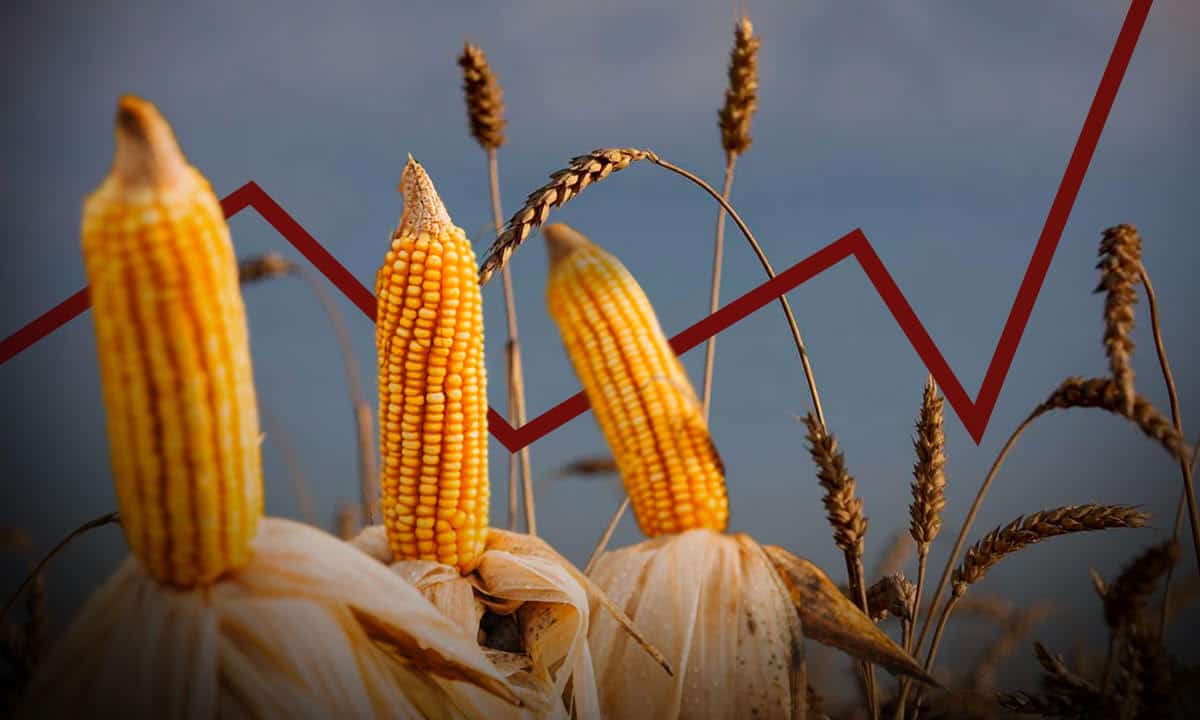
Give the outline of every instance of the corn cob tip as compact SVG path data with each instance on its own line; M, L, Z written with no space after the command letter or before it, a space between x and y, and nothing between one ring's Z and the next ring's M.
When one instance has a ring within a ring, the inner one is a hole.
M439 232L449 230L453 225L447 211L430 178L421 164L409 152L407 162L403 171L399 187L404 203L401 220L393 236L393 240L405 233L414 237L423 232L435 235Z
M116 144L111 175L123 184L131 188L167 189L186 177L187 163L171 128L153 103L132 95L120 97L116 119Z
M590 241L582 234L564 223L553 223L543 227L542 232L545 238L549 261L551 266L562 260L574 251L591 245Z

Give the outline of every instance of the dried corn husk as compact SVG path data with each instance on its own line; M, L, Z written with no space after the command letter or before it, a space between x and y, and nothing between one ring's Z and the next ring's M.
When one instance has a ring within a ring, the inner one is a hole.
M518 697L493 664L412 586L337 539L308 525L266 517L254 542L250 563L205 588L178 591L155 582L132 556L88 601L34 679L23 709L27 717L59 717L85 710L100 717L347 717L478 718L502 716Z
M866 616L816 567L775 547L763 547L746 534L726 535L703 528L679 534L666 535L602 555L592 576L595 583L645 631L649 639L681 673L668 679L635 650L607 617L594 617L589 635L603 715L607 718L674 720L678 718L804 718L806 688L803 640L805 636L896 671L925 677L917 664Z
M598 587L544 541L534 536L491 528L477 570L464 577L455 568L427 561L394 561L382 525L364 529L351 544L389 566L394 573L416 587L461 629L462 636L487 642L480 632L480 620L487 611L500 616L516 616L520 630L520 652L504 652L487 647L483 648L535 717L601 717L593 665L587 639L590 620L598 608L630 639L659 675L670 676L673 671L664 657Z

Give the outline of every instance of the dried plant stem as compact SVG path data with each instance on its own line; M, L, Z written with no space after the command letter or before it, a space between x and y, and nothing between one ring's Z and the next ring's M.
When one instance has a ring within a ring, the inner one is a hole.
M365 520L370 525L376 521L379 498L377 462L373 442L373 429L372 410L365 396L356 358L344 318L318 276L306 269L289 261L275 253L268 253L262 256L239 261L239 277L243 284L279 277L299 274L318 299L333 329L342 357L356 425L359 465L361 503Z
M741 217L726 199L717 193L711 186L694 174L652 154L649 159L655 164L690 180L704 190L718 202L728 213L750 244L764 270L770 278L774 278L776 274L758 242ZM814 410L823 429L825 425L825 419L810 361L795 318L786 296L780 296L779 300L783 309L798 352L800 357Z
M48 552L33 568L10 598L6 602L0 613L0 627L4 627L4 623L8 613L30 584L40 575L51 560L77 537L99 527L119 522L119 513L112 512L86 522L71 532Z
M264 433L269 441L276 446L287 468L293 484L293 492L297 501L298 514L307 524L316 525L314 505L307 481L295 448L287 437L287 433L274 415L265 409L260 400L259 411L264 427Z
M929 630L938 605L949 582L953 569L984 498L1007 455L1020 437L1037 416L1031 414L1013 431L993 463L978 492L958 533L926 615L915 644L911 647L910 652L914 656L918 655ZM899 709L904 707L911 688L911 683L902 687L898 703ZM957 598L951 598L942 614L947 617L952 609L951 604L957 602ZM931 648L935 648L940 639L940 629L931 642ZM925 668L931 667L935 654L931 652Z
M1178 434L1182 437L1183 431L1181 411L1176 385L1169 364L1162 335L1162 327L1157 298L1147 271L1139 261L1139 277L1145 291L1150 315L1156 351L1164 381L1167 388L1173 426ZM1181 529L1180 519L1185 498L1187 504L1196 559L1200 568L1200 512L1197 507L1192 466L1194 462L1194 455L1192 464L1182 459L1179 461L1184 486L1172 537L1177 540ZM1164 587L1164 610L1160 628L1161 636L1165 637L1166 603L1169 593L1171 574L1169 570Z
M526 422L526 407L514 289L509 269L506 265L502 271L502 279L508 338L506 346L508 391L508 421L518 428ZM517 470L519 464L524 500L527 532L532 535L537 535L536 512L529 447L525 446L518 453L510 454L509 467L509 509L508 528L515 531L517 523ZM489 186L495 232L500 233L503 228L503 217L499 186L498 163L496 146L486 148L488 162Z
M299 274L317 297L334 329L336 340L341 353L347 382L355 417L357 435L360 478L360 492L365 524L375 524L379 519L380 490L378 486L378 472L376 455L373 440L373 412L366 398L357 361L344 317L325 288L322 279L307 269L298 266Z
M723 262L723 251L726 211L722 206L718 211L714 248L710 295L709 314L715 313L719 305L720 286ZM711 403L713 370L714 366L716 336L712 336L706 342L702 403L704 418L708 420ZM723 198L728 202L734 177L737 154L727 151L722 194Z
M618 524L631 501L629 496L625 495L624 499L610 520L604 532L595 547L584 570L584 575L590 575L598 561L603 554Z
M506 265L517 248L535 229L546 221L551 210L564 204L579 194L582 190L637 161L646 160L688 179L706 192L724 208L746 238L769 277L774 278L775 273L752 232L729 202L710 185L694 174L661 158L651 151L632 148L596 149L589 154L573 158L567 167L552 174L551 181L528 196L524 204L510 219L483 259L479 272L480 285L486 284L495 273ZM823 427L824 416L808 356L786 296L781 296L780 300L800 356L815 412Z

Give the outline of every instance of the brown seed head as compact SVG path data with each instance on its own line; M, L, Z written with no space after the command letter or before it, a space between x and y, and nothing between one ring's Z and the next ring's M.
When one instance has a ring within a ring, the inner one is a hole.
M1144 397L1134 395L1134 404L1131 412L1126 412L1125 397L1115 381L1108 378L1085 379L1077 377L1069 377L1061 383L1048 399L1034 409L1031 419L1053 410L1077 407L1089 407L1100 408L1126 417L1136 423L1144 433L1155 440L1182 462L1189 463L1193 452L1184 438L1164 416Z
M1131 357L1135 344L1130 335L1135 321L1134 308L1137 298L1136 290L1141 262L1141 237L1133 225L1122 224L1105 230L1099 248L1100 260L1097 267L1101 272L1101 280L1095 291L1107 293L1104 312L1105 332L1103 340L1113 376L1122 394L1126 414L1132 414L1134 403L1134 371L1131 364Z
M481 48L467 42L457 62L463 71L465 95L471 134L484 149L496 149L505 143L505 137L503 131L506 124L502 96L502 90Z
M861 499L854 496L855 490L855 480L846 470L843 454L838 451L838 445L835 437L825 432L815 416L809 413L805 418L808 431L807 438L810 444L810 453L817 466L817 473L820 484L826 491L823 500L837 546L847 553L852 553L857 557L862 558L868 521L863 512Z
M1105 619L1110 628L1119 629L1137 623L1141 618L1148 600L1159 580L1177 561L1179 554L1178 544L1173 539L1149 548L1124 569L1103 595Z
M753 28L749 19L743 17L735 26L735 43L731 53L728 73L729 84L725 97L725 104L719 112L719 123L723 148L731 155L743 154L750 146L752 141L750 133L751 119L757 108L758 77L757 72L757 56L761 41L753 33Z
M961 596L969 585L980 581L989 569L1003 558L1033 544L1048 538L1071 533L1118 528L1134 528L1143 526L1149 515L1128 506L1088 504L1079 506L1067 506L1034 513L1026 517L1019 517L1007 525L995 529L968 549L960 566L953 574L954 595Z
M925 387L919 420L916 427L917 435L913 442L917 460L913 468L914 481L912 485L913 502L910 507L910 535L925 551L938 534L942 525L941 514L945 504L944 491L946 483L944 468L946 463L944 428L943 400L939 395L933 378L929 375Z
M868 615L877 622L884 620L890 614L902 619L912 619L916 587L901 571L881 578L867 590Z
M262 255L249 257L238 262L239 281L244 284L290 275L297 270L295 265L281 255L275 252L268 252Z
M529 195L522 207L513 214L496 240L487 251L479 272L479 285L485 285L493 275L507 264L513 252L539 226L547 220L550 210L561 206L588 186L605 178L612 173L625 169L633 162L656 157L649 151L630 148L596 149L588 154L573 158L565 168L550 175L551 181Z

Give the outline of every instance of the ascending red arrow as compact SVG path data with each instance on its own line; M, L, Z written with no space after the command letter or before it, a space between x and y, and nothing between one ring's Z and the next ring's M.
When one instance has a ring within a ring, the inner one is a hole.
M1153 1L1133 0L1071 156L976 399L972 401L862 231L856 229L675 336L670 343L680 355L849 256L857 260L976 443L982 439L1082 183ZM375 296L254 182L248 182L222 200L222 208L228 218L248 207L252 207L371 319L375 319ZM489 430L510 452L517 452L582 413L589 407L583 392L576 394L515 430L499 413L489 407ZM0 343L0 365L86 310L90 303L84 288Z

